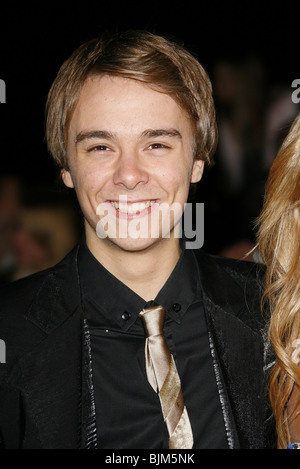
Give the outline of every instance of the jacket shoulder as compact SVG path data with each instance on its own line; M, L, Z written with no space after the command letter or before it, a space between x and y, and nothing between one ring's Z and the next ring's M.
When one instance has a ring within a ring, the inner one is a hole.
M238 282L252 282L256 286L264 287L265 267L263 264L250 261L234 259L217 256L212 256L213 259L219 266L222 269L234 278Z
M45 284L51 288L51 284L54 290L58 290L61 279L67 279L71 274L67 271L73 268L75 250L72 250L62 261L52 267L15 281L1 287L0 292L0 320L7 311L11 311L12 313L23 312L29 307L34 299L39 293Z
M201 281L204 295L207 300L212 306L214 312L220 308L223 312L232 316L246 324L253 329L257 329L265 326L267 318L267 314L262 309L262 305L261 301L264 289L264 266L261 264L240 260L232 259L208 254L203 251L197 253Z
M264 289L265 267L263 264L250 261L229 258L215 255L209 254L201 250L196 253L199 264L203 266L203 269L209 271L213 274L218 275L218 279L226 281L227 276L229 276L244 288L245 284L248 283L253 284L257 289L257 285Z
M10 369L17 359L31 350L68 317L74 309L74 304L78 301L69 286L73 283L73 290L79 290L74 287L74 254L70 253L66 258L56 265L48 269L18 280L7 285L0 290L0 337L6 345L6 364Z
M39 272L12 282L8 284L1 287L0 292L0 317L2 317L6 310L18 311L20 305L22 312L28 306L29 306L32 300L39 290L46 278L50 275L53 268L49 268L49 269Z
M33 324L26 319L26 313L29 309L32 302L48 274L44 271L13 282L7 285L0 290L0 337L3 342L5 349L5 356L0 366L0 383L18 361L22 357L44 338L45 334Z

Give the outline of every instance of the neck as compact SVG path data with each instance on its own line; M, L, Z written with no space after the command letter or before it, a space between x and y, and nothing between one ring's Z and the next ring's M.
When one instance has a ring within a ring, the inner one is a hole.
M96 259L112 274L146 301L153 300L164 285L174 268L180 256L179 239L171 237L159 240L155 245L139 250L125 250L108 240L100 239L92 235L86 229L86 241L88 247Z

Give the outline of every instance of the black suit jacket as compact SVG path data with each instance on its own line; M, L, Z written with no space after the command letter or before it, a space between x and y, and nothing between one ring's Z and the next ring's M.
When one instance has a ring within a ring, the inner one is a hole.
M89 334L82 311L77 266L77 247L64 260L54 267L6 286L0 296L0 339L5 341L7 354L6 363L0 363L0 447L7 448L97 448L97 442ZM266 386L264 355L264 324L260 309L261 286L257 276L258 266L250 263L209 256L200 250L197 254L203 291L204 305L207 322L210 346L229 448L268 448L274 445L273 426L270 422Z

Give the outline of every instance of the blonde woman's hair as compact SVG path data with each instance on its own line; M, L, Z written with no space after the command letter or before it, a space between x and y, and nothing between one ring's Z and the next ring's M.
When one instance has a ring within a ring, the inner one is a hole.
M146 84L158 91L169 95L174 98L190 118L193 125L195 145L194 158L203 160L210 166L217 143L217 129L211 83L207 73L195 57L182 46L161 36L144 31L127 31L113 35L105 34L82 45L62 65L53 83L49 93L46 108L46 136L49 150L57 163L64 168L68 167L66 150L69 124L83 85L88 77L92 75L110 75L134 79Z
M279 447L286 448L288 443L288 437L286 417L286 406L292 391L294 383L300 384L300 368L292 359L296 339L300 339L300 196L300 113L295 120L274 161L267 182L265 204L259 219L258 243L262 259L266 266L266 288L263 297L268 301L271 308L271 315L269 327L269 335L276 357L276 361L270 375L270 399L277 428Z

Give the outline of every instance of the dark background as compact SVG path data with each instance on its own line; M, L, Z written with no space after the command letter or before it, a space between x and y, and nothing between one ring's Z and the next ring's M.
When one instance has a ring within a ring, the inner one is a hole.
M51 2L35 3L8 2L1 7L0 58L0 78L6 81L6 105L0 107L1 139L1 167L15 170L33 184L52 180L55 170L45 148L43 131L44 117L44 105L49 87L63 61L83 42L95 36L105 29L115 31L134 28L144 29L175 36L196 54L209 73L216 59L223 56L239 58L254 54L265 63L268 83L282 82L290 86L293 79L300 77L299 62L300 49L299 38L299 7L296 2L260 2L259 6L249 2L212 2L199 1L174 3L176 2L108 2L98 1L92 3L84 2L54 6Z
M299 2L261 2L257 4L249 2L209 2L196 0L192 2L116 2L88 2L55 4L50 2L36 3L11 2L1 6L0 47L0 78L6 82L6 103L0 106L0 132L1 176L13 175L20 180L22 187L22 204L26 206L48 198L44 195L50 191L54 199L62 190L57 182L58 171L48 154L44 138L44 107L48 90L61 64L80 44L105 30L118 31L129 29L145 29L166 35L173 36L193 52L213 78L215 63L224 58L234 64L249 60L257 61L263 70L261 99L264 107L256 113L262 118L271 101L275 89L291 89L291 82L300 77L299 60ZM230 228L232 213L225 222L219 218L220 212L224 213L224 199L234 207L236 198L228 199L219 192L215 168L198 191L198 199L207 202L206 219L206 244L209 251L219 251L226 245L252 235L248 233ZM254 209L247 214L246 223L251 232L253 219L262 203L262 185L267 174L260 171L256 176L261 188L256 192L257 203ZM218 243L220 229L229 233ZM216 98L217 113L222 115L221 105ZM239 212L234 217L239 225ZM235 210L246 211L237 205Z

